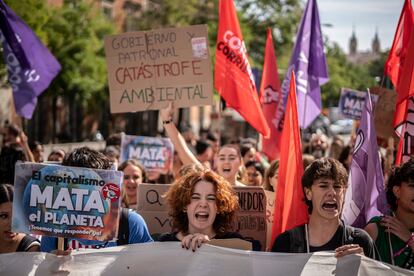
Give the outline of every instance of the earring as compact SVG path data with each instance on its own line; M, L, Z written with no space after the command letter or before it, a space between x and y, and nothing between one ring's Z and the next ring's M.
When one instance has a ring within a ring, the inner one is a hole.
M185 208L183 208L183 213L186 213L187 211L187 209Z

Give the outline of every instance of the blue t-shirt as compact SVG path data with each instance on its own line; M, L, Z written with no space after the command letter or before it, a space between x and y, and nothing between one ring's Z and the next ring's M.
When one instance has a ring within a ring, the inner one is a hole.
M143 218L138 214L130 210L129 210L128 214L129 228L129 239L128 244L143 243L149 242L153 242L153 240L149 233L147 226ZM96 249L100 248L117 246L116 241L98 241L94 240L74 239L68 239L68 246L74 249L81 248L94 248ZM41 252L50 252L53 250L57 249L57 240L55 237L43 236L41 240Z

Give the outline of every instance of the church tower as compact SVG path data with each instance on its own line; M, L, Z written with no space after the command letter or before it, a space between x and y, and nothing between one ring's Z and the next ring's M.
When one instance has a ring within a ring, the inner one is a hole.
M353 28L352 36L351 36L349 44L349 54L351 55L355 55L357 52L357 39L355 33L355 28Z
M375 54L379 54L381 50L380 47L380 41L378 35L378 28L376 28L376 30L374 38L372 42L372 52Z

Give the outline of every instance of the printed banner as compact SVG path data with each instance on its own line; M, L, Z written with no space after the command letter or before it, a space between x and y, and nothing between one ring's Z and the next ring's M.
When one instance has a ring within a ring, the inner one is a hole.
M172 143L169 138L162 138L141 136L123 135L121 145L121 154L120 163L129 159L136 159L144 166L146 170L151 170L158 171L166 175L172 169L173 161L174 148Z
M211 62L209 53L207 25L196 25L179 28L170 28L137 32L132 32L105 37L105 47L110 95L111 113L130 112L161 109L166 107L170 101L174 101L176 107L187 107L197 105L213 105L213 84Z
M7 275L125 275L226 275L249 276L315 276L350 275L354 276L381 275L398 275L413 276L414 272L387 264L379 262L362 255L350 255L336 259L333 252L323 252L290 254L282 253L255 252L223 248L206 244L194 251L182 249L180 242L158 242L156 243L145 243L114 247L97 250L81 250L72 252L71 256L65 257L39 252L33 252L29 254L24 252L5 254L0 254L0 275Z
M266 197L264 191L261 187L234 187L239 199L240 209L236 213L232 231L239 232L246 240L253 241L256 245L255 249L264 251L266 248L266 233L267 229L266 218ZM172 231L172 219L168 214L169 208L163 196L168 190L171 185L167 184L140 184L138 187L138 204L137 211L144 218L147 223L148 228L151 234L158 234Z
M12 231L31 234L104 241L112 239L117 236L120 205L120 188L122 177L122 172L109 170L97 170L85 168L70 167L32 163L18 163L16 167L13 207Z
M359 91L347 88L341 88L341 95L339 103L339 109L342 115L348 118L356 120L360 120L363 108L364 109L366 92ZM374 105L377 101L378 97L379 96L371 94L371 99Z

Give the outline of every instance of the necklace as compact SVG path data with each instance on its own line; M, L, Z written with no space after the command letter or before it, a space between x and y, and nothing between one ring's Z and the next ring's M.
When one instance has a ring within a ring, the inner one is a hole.
M310 253L310 246L309 242L310 238L309 237L309 233L308 224L305 224L305 228L306 244L306 253ZM341 223L343 227L342 245L344 245L346 240L345 235L346 229L345 224L341 219ZM335 232L333 237L335 237L335 234L338 229ZM329 244L329 241L328 242Z

